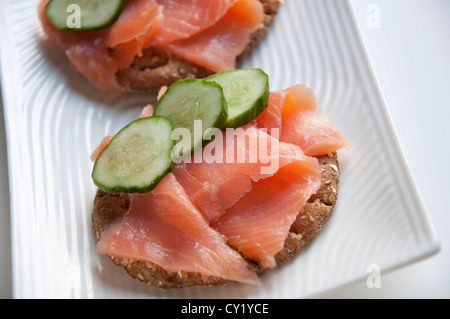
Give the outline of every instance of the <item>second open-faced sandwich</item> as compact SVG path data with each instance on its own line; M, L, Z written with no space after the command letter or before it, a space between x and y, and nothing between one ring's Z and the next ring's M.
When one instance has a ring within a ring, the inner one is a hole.
M56 42L65 52L74 70L85 76L93 85L103 90L112 92L119 91L125 92L158 90L163 86L168 86L181 79L188 78L201 78L216 72L234 68L237 60L258 43L273 22L281 0L39 0L38 11L41 23L50 40Z

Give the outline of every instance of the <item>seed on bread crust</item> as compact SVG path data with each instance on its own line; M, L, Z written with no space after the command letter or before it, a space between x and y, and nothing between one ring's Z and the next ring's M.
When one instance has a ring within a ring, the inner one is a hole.
M322 184L318 192L310 198L296 218L285 241L284 248L274 257L278 267L292 258L306 245L311 242L324 226L331 216L337 200L339 180L339 164L336 152L330 156L326 155L317 157L322 169ZM208 276L197 273L181 272L170 273L159 266L148 262L119 258L109 257L113 262L124 269L130 276L150 285L162 288L178 288L200 286L214 286L232 283L219 277ZM128 194L107 194L98 189L94 202L92 217L92 226L98 240L103 231L113 219L126 213L130 204ZM268 270L257 259L248 257L242 254L245 259L252 265L258 274ZM322 201L326 194L329 201ZM330 195L334 195L334 201L330 201ZM332 167L336 167L337 171Z
M154 91L158 90L163 86L169 86L175 82L187 78L203 78L213 73L212 71L177 56L169 52L150 47L144 51L142 56L137 56L131 66L127 68L119 70L116 74L116 79L119 85L127 92L135 92ZM248 43L245 49L238 57L239 60L261 41L272 24L278 11L281 0L259 0L263 5L265 16L264 20L260 27L251 35Z

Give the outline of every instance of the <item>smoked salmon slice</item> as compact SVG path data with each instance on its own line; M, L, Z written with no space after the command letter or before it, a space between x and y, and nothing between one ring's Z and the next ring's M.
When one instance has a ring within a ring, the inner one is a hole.
M194 154L194 159L188 163L184 162L176 165L172 171L189 196L209 222L215 221L248 192L252 189L252 182L271 176L277 172L279 165L283 166L295 159L286 153L279 154L279 141L262 130L252 127L233 131L233 135L224 133L222 137L217 138L205 147L200 161L195 162L195 157L199 154ZM213 157L207 150L216 148Z
M142 56L143 50L147 45L148 41L156 34L162 25L163 13L163 8L157 5L154 0L134 0L122 13L117 21L113 24L107 37L106 46L108 48L110 55L114 58L117 63L117 70L122 69L127 67L132 64L136 56Z
M275 255L282 250L292 224L308 199L317 192L321 184L321 171L317 159L305 156L300 148L292 144L282 143L280 154L289 154L292 162L282 167L272 176L252 183L252 189L216 221L210 225L226 237L228 244L247 256L259 259L264 267L271 268L276 267Z
M225 16L214 25L191 37L166 44L159 45L158 47L171 52L177 55L207 68L212 71L217 72L234 68L237 56L242 53L248 44L249 36L262 24L264 17L264 12L262 4L256 0L236 0Z
M241 256L241 255L227 245L221 235L209 226L200 213L192 204L184 190L173 175L169 173L153 191L145 194L130 194L130 207L126 215L115 220L104 230L96 248L96 253L117 257L126 258L154 263L169 272L194 272L217 277L232 281L255 285L260 283L255 272Z
M150 41L151 45L163 44L190 37L216 24L227 12L235 0L186 0L182 1L176 0L156 0L164 9L164 14L161 27Z
M280 141L294 144L299 146L307 156L316 156L328 154L349 146L350 144L347 139L343 136L333 123L329 120L324 111L318 108L316 99L312 90L303 85L296 85L287 89L276 92L271 92L268 107L254 122L258 127L278 127L280 130Z

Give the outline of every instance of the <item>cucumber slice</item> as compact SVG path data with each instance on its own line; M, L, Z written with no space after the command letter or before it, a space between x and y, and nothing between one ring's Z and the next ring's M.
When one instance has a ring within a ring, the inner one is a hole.
M143 193L151 191L159 182L164 177L172 170L173 162L171 159L171 153L174 143L171 138L173 126L169 119L162 117L155 116L138 119L132 122L117 133L110 142L99 155L94 165L92 176L94 183L103 190L108 193L116 193L120 192L133 193Z
M77 31L82 31L97 30L108 27L118 18L126 3L126 0L50 0L45 9L46 15L52 24L57 28L64 31L74 30Z
M197 79L185 79L177 82L170 86L155 106L154 115L159 116L164 116L170 119L174 126L174 134L180 133L180 141L175 145L173 157L175 161L191 154L200 149L207 142L204 138L205 134L209 129L216 128L221 129L228 116L228 112L227 103L221 86L214 82ZM181 128L188 134L183 134L183 130L176 131Z
M207 81L214 81L223 87L228 106L228 118L224 125L224 128L236 128L246 124L255 119L258 115L264 111L268 104L269 96L269 78L267 74L260 69L238 69L220 72L212 75L206 78Z

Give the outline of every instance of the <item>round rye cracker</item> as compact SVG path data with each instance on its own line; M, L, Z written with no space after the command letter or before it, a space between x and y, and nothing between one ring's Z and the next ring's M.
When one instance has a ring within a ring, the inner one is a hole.
M297 216L296 220L291 226L290 231L285 241L284 248L275 257L278 267L292 258L306 245L311 242L328 221L331 216L337 200L340 172L337 153L333 153L317 157L321 166L322 185L318 192L312 196ZM115 257L109 257L115 264L123 268L130 276L150 285L162 288L178 288L200 286L214 286L228 284L232 282L216 277L203 275L199 273L183 272L170 273L157 265L147 262ZM98 240L103 231L113 219L119 217L127 212L130 203L128 194L107 194L98 189L94 202L92 217L92 226ZM258 260L242 255L255 270L259 274L269 270L263 267Z
M129 67L119 70L116 74L117 81L124 91L131 92L141 92L158 90L163 86L169 86L175 82L187 78L203 78L213 73L212 71L177 56L169 52L151 47L143 51L143 56L136 56L133 63ZM263 4L265 15L264 21L257 30L253 32L246 47L239 56L238 60L250 51L253 47L257 45L267 32L272 24L277 13L280 4L282 0L258 0Z

